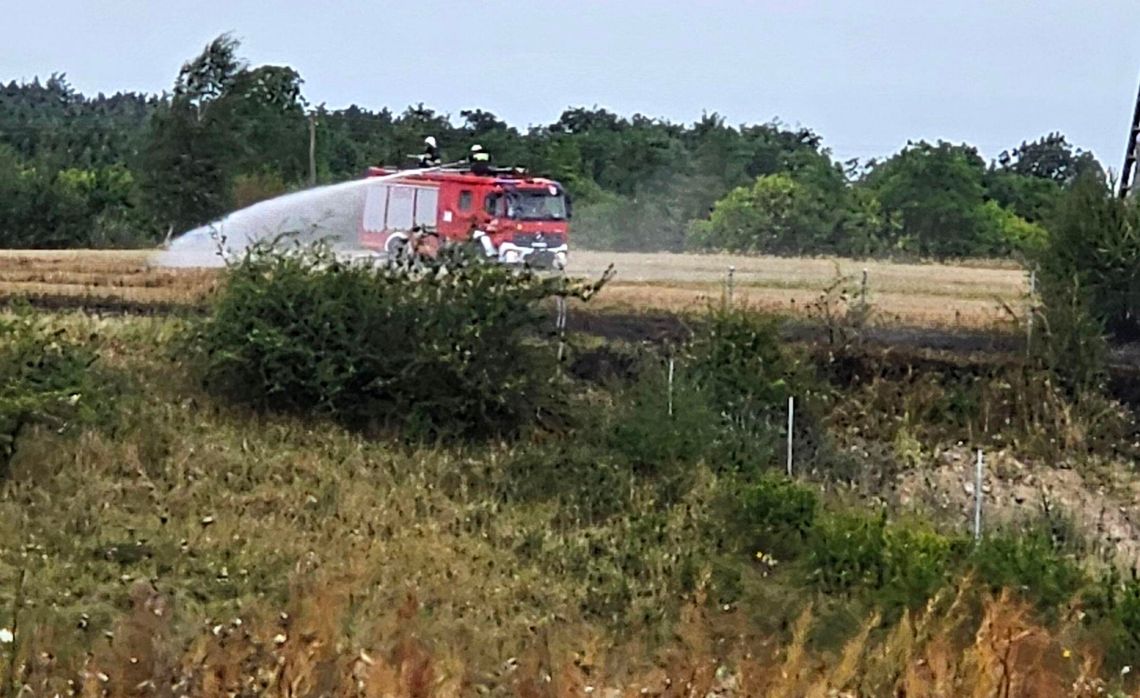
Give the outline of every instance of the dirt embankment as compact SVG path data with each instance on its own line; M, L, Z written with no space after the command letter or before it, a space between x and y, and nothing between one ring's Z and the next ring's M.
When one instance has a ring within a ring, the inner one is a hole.
M1048 467L1023 461L1004 451L983 454L982 531L1051 519L1062 527L1071 526L1091 548L1089 552L1102 560L1111 560L1126 568L1140 567L1140 483L1133 469L1123 463L1104 463L1099 470L1084 474L1068 467ZM893 495L894 503L905 509L922 509L949 525L969 529L974 525L976 454L961 446L934 453L929 463L903 472L898 476Z

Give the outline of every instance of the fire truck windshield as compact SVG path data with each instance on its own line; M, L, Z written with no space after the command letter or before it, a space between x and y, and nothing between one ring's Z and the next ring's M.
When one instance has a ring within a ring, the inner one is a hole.
M565 198L559 189L556 194L552 194L547 190L531 190L519 189L508 194L508 217L517 220L565 220L567 216L567 208Z

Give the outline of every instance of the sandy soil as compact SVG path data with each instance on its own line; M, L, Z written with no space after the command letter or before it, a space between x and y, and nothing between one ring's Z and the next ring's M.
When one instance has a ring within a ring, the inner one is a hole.
M1140 482L1131 468L1121 463L1105 463L1100 471L1085 473L1066 467L1045 467L1024 462L1006 452L986 453L983 482L982 524L984 532L1040 520L1046 507L1068 520L1084 537L1098 558L1112 560L1127 568L1140 565ZM896 503L902 507L924 510L958 528L970 529L974 518L975 454L964 448L954 448L935 454L932 462L900 474L895 491Z

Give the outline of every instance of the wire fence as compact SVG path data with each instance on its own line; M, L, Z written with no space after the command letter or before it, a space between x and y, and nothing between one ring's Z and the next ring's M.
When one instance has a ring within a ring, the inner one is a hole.
M985 503L988 487L987 459L983 447L970 450L973 456L973 472L963 476L962 487L972 498L971 514L962 524L970 529L975 540L981 540L985 532ZM785 410L786 421L781 425L785 444L784 470L787 477L792 478L808 476L808 471L796 460L803 457L796 450L798 398L789 394ZM1037 273L1036 269L1026 270L1026 290L1023 308L1025 323L1025 352L1030 353L1042 330L1036 320L1041 314ZM684 369L683 363L670 353L664 361L666 396L665 419L676 419L685 402L678 403L676 394ZM859 274L847 276L852 291L850 295L856 303L866 306L872 301L872 279L868 268L863 268ZM556 303L554 322L558 340L558 361L563 362L567 353L566 335L568 308L565 298L559 298ZM725 269L723 277L724 304L731 309L737 301L738 270L732 265ZM808 453L809 462L813 454Z

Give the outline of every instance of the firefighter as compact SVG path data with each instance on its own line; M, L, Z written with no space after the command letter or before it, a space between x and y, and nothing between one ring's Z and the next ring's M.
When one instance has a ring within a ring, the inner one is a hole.
M419 163L421 167L432 167L439 166L441 162L440 152L436 140L433 136L427 136L424 140L424 151L419 158Z
M470 147L469 161L471 170L474 174L485 175L490 173L490 154L485 151L480 144L475 144Z

